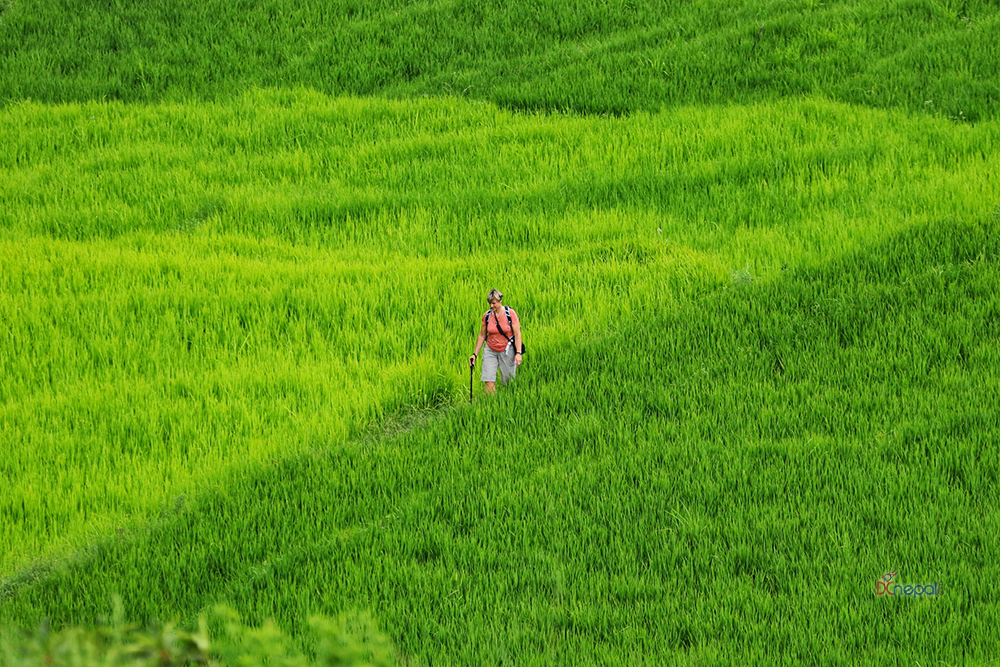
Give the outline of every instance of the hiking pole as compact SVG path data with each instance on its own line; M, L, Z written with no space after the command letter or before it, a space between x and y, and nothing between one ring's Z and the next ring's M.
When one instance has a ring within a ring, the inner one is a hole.
M470 360L470 391L469 402L472 403L473 399L473 378L475 362L474 358Z

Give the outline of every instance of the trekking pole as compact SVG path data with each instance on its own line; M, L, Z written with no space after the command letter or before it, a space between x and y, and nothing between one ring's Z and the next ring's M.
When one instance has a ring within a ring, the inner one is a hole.
M474 358L473 360L470 360L470 391L469 402L472 403L473 399L473 377L475 362Z

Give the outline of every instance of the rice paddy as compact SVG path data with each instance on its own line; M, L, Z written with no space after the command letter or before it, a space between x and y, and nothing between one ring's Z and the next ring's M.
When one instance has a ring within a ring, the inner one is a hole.
M0 77L0 443L0 625L92 628L120 600L120 615L139 624L175 620L193 629L200 614L224 603L253 626L274 620L276 654L330 656L330 635L310 633L309 617L362 618L362 631L398 664L874 664L924 662L987 664L997 644L999 402L1000 138L989 83L975 88L975 118L918 105L916 89L866 102L829 82L841 75L832 66L810 85L652 95L613 77L604 97L589 83L603 60L584 67L578 103L560 105L564 84L526 76L467 96L435 92L444 74L377 74L407 60L405 53L366 70L386 85L362 86L361 55L332 71L307 65L289 50L286 66L225 59L217 86L204 79L209 66L162 70L144 86L119 79L109 100L87 77L200 28L194 23L98 58L53 80ZM519 314L529 352L513 386L484 398L476 371L471 404L467 360L493 286ZM92 21L94 40L107 38L106 17L49 7L51 27L15 48L36 3L0 3L0 62L24 63L65 27ZM963 27L975 41L997 20L984 5L953 16L947 2L880 6L930 43ZM523 61L545 69L588 35L637 35L632 10L613 23L597 6L579 36L558 9ZM445 36L444 4L347 6L343 34L361 34L418 11ZM468 60L468 82L506 65L514 34L496 26L517 13L457 4L446 11L482 13L497 50ZM815 16L791 23L785 27L801 47L820 38ZM862 9L832 2L818 16L848 18ZM892 571L899 595L877 595L876 584ZM321 25L317 8L305 4L295 22ZM976 81L988 48L960 71ZM689 19L700 29L709 26L710 2ZM702 43L677 26L679 50ZM735 15L778 10L747 3ZM269 72L249 87L246 72ZM0 649L0 665L20 663Z

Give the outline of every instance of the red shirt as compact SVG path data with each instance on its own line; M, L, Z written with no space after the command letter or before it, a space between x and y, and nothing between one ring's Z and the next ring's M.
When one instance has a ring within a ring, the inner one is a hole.
M490 314L493 310L488 310L483 316L483 322L486 323L487 314L489 317L489 321L487 327L487 337L486 342L489 348L497 352L501 352L505 351L509 340L514 338L514 330L512 326L519 327L519 320L515 311L511 308L508 309L512 323L508 324L506 314L501 311L500 320L500 325L505 333L501 333L498 327L497 317Z

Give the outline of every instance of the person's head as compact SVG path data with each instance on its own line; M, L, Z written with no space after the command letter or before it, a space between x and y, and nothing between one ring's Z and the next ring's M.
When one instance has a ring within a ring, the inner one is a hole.
M493 307L501 303L503 297L502 293L495 289L491 289L487 295L487 300L490 306Z

